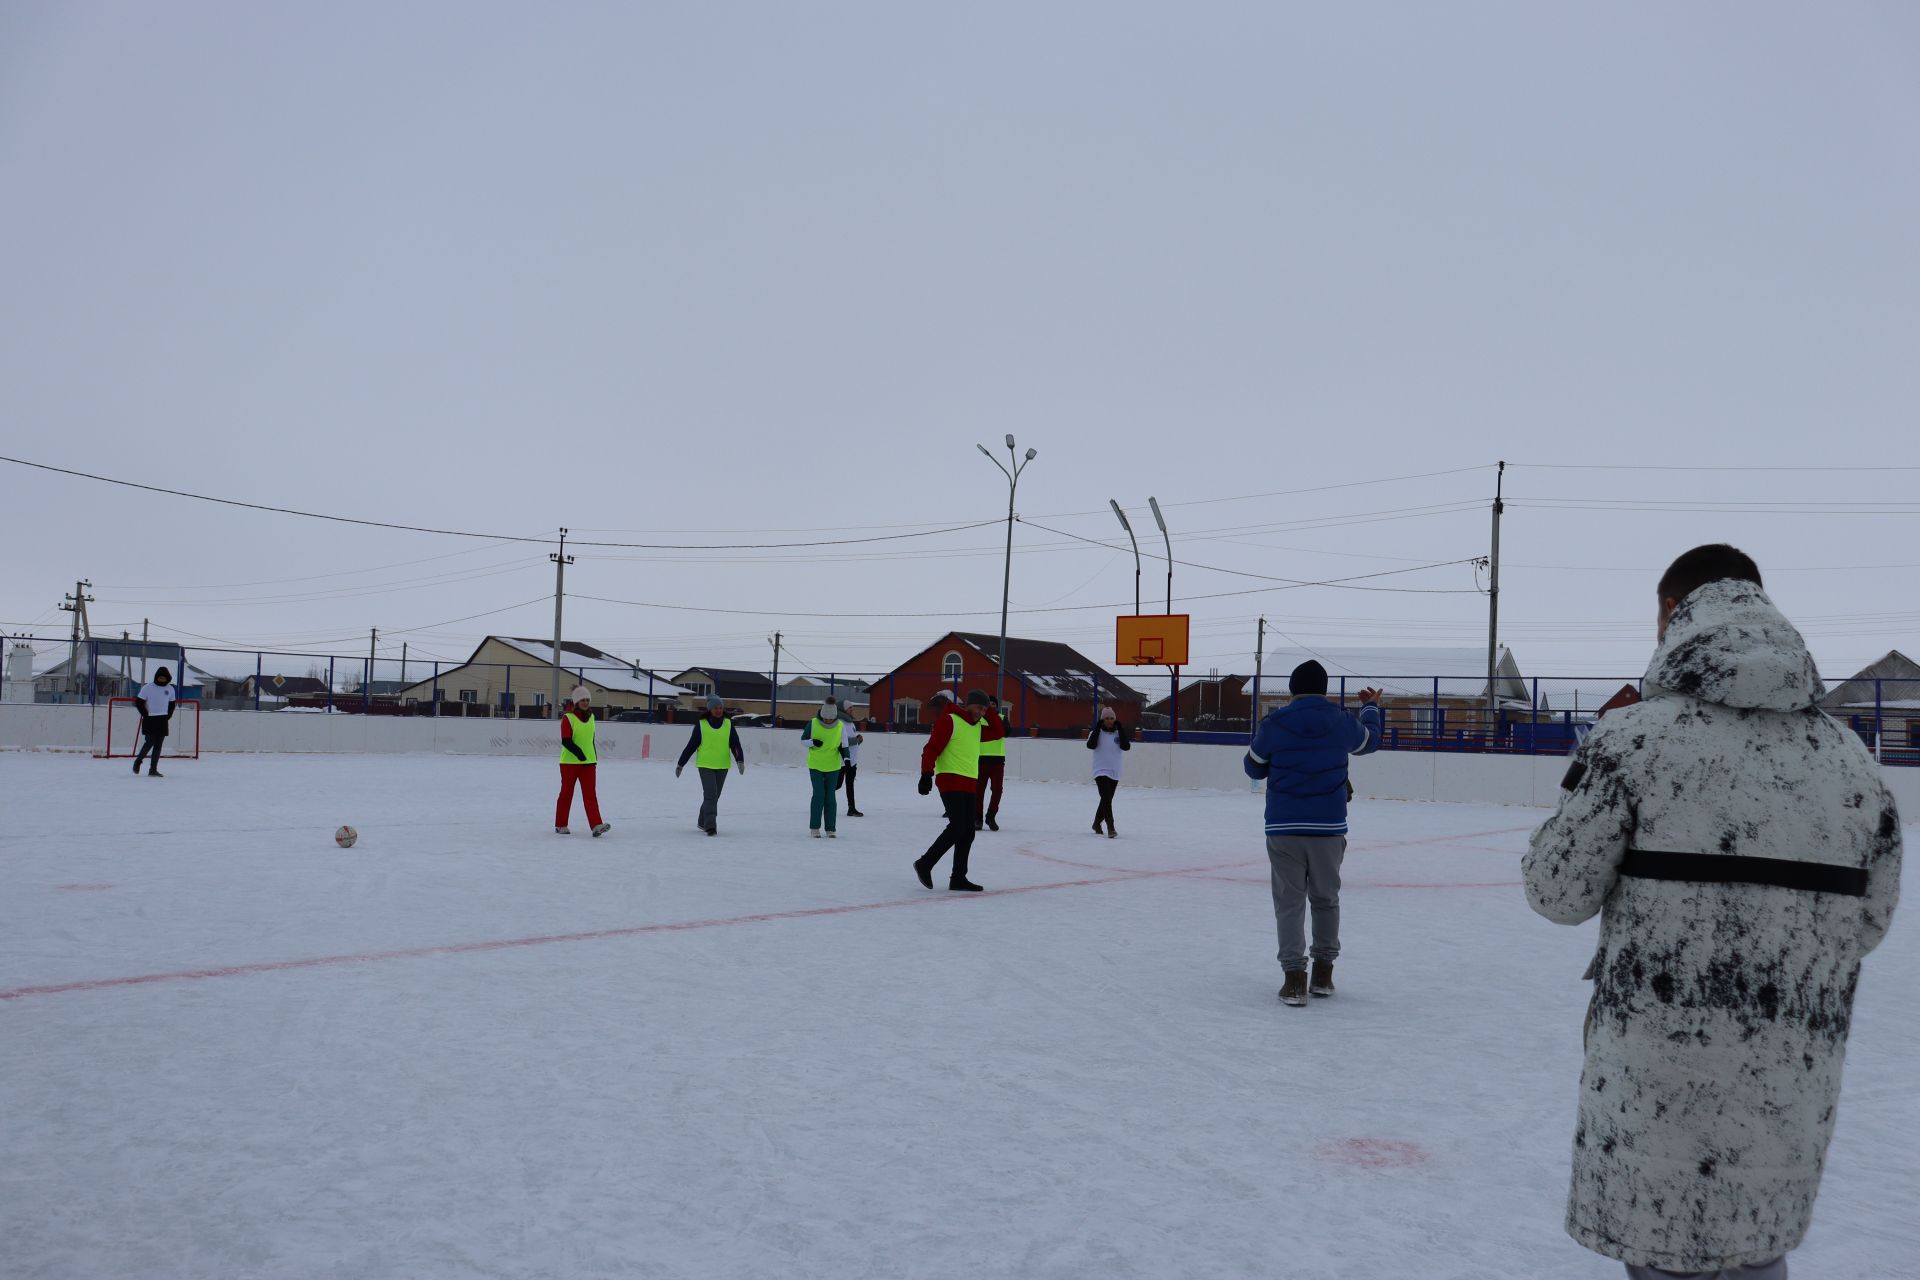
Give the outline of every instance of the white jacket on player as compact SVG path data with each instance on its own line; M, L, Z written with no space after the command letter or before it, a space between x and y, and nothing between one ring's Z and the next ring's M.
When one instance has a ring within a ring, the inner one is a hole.
M1535 834L1523 866L1527 897L1539 914L1570 925L1601 915L1566 1228L1585 1247L1631 1264L1691 1273L1769 1262L1796 1247L1808 1227L1839 1099L1843 1060L1861 958L1884 937L1899 893L1900 823L1878 767L1859 739L1816 708L1824 690L1802 637L1755 584L1722 580L1697 589L1677 609L1647 673L1646 702L1608 714L1575 759L1557 811Z

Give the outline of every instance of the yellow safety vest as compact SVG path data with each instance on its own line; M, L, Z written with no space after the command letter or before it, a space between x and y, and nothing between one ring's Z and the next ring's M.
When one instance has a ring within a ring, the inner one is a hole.
M730 745L733 732L733 722L724 718L719 726L714 726L709 718L703 716L699 721L700 741L696 756L697 768L725 770L731 765Z
M810 737L824 745L808 749L807 763L810 770L833 772L839 770L844 766L840 755L840 747L844 732L844 723L837 720L830 726L825 725L815 716L810 725Z
M1007 753L1006 740L1004 736L994 740L984 740L980 743L979 754L982 758L1004 758ZM984 729L984 717L980 728ZM1002 722L1004 728L1004 716Z
M935 773L955 775L976 780L979 775L979 760L982 753L981 726L977 723L970 723L959 713L950 713L952 722L952 737L935 762Z
M595 732L596 720L591 717L583 721L571 712L566 712L565 719L572 729L571 740L583 754L584 759L578 759L562 746L559 760L564 764L597 764L595 748Z

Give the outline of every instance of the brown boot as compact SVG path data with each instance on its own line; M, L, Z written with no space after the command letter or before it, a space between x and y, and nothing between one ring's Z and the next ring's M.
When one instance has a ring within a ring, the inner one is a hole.
M1311 976L1308 985L1308 992L1315 997L1332 997L1335 993L1332 975L1333 966L1331 961L1317 961L1313 962Z
M1279 1001L1290 1006L1299 1007L1308 1004L1308 974L1304 971L1290 971L1286 973L1284 983L1278 994Z

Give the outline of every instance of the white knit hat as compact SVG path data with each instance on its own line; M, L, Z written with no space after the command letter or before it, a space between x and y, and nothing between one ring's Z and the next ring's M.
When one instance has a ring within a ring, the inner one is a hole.
M591 695L589 691L583 684L575 687L568 696L568 703L576 703L583 700L591 701Z

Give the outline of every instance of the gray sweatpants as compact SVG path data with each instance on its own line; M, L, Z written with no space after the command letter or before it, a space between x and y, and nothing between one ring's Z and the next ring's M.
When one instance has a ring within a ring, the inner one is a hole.
M717 806L728 774L726 769L697 768L703 792L703 801L699 812L698 825L701 830L712 830L717 824Z
M1714 1272L1680 1273L1627 1264L1626 1269L1629 1280L1788 1280L1787 1261L1783 1257L1770 1263L1719 1270Z
M1340 871L1346 846L1346 836L1269 835L1266 842L1271 871L1272 894L1279 941L1278 958L1285 972L1306 971L1309 955L1305 930L1306 909L1311 906L1313 942L1311 953L1313 960L1330 962L1339 955L1339 905Z

